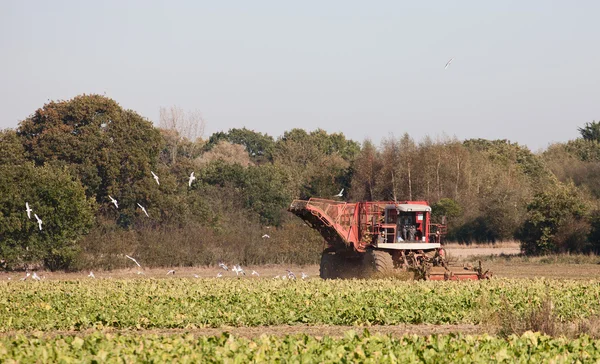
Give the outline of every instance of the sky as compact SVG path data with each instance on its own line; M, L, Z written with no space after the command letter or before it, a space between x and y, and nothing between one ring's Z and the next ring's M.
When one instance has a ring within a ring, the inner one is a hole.
M176 105L186 110L200 110L206 123L205 138L214 132L244 127L276 137L293 128L339 132L359 142L368 137L375 142L408 132L417 142L427 135L437 137L508 139L539 151L554 142L563 142L578 137L577 128L600 117L600 34L598 19L600 2L596 1L406 1L168 1L25 1L0 1L0 128L12 128L50 100L67 100L79 94L101 93L157 123L160 107ZM447 70L443 67L450 58L455 58Z

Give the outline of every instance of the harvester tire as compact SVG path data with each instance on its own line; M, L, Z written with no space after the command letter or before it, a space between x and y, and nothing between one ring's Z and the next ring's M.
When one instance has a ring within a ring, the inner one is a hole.
M379 250L369 250L367 253L367 261L370 265L371 270L375 274L388 275L394 273L394 266L391 254L385 251Z
M320 266L320 277L323 279L336 279L340 278L340 273L342 262L340 258L335 253L331 252L324 252L322 254Z

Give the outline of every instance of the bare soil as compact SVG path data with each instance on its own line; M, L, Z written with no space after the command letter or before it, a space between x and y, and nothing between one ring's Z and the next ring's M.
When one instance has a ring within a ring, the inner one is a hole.
M478 257L482 258L484 268L493 272L494 277L521 278L536 278L540 277L574 279L600 279L600 264L593 263L594 258L579 264L544 263L537 259L524 260L519 258L520 251L519 244L515 242L508 242L494 245L486 245L482 246L472 245L468 246L456 244L447 244L446 250L453 269L462 269L463 263L467 261L475 265ZM232 270L226 271L218 266L202 267L176 267L154 268L139 268L132 263L133 268L108 271L93 271L96 278L117 279L157 278L161 279L184 278L216 278L219 273L225 278L238 277ZM286 276L289 268L299 279L303 271L310 279L319 278L319 265L298 266L282 265L271 265L243 267L247 275L239 277L248 279L273 278ZM89 271L71 273L42 271L37 273L41 278L50 280L88 279ZM12 272L8 273L0 273L0 280L19 280L26 275L21 272ZM175 270L175 274L166 275L171 269ZM490 257L505 257L502 259L490 259ZM252 275L252 271L256 271L260 276ZM515 260L507 260L506 257L515 257Z

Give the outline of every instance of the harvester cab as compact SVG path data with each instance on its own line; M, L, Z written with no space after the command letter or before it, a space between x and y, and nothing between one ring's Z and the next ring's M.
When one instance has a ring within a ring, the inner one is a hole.
M321 277L326 279L337 278L363 277L374 274L393 274L395 270L414 272L417 278L433 280L475 280L490 277L489 272L483 272L480 267L475 269L450 269L442 243L446 230L445 222L437 224L431 222L431 208L426 201L378 202L364 202L350 203L321 199L294 200L288 209L301 218L310 226L320 232L327 244L322 254L321 263Z

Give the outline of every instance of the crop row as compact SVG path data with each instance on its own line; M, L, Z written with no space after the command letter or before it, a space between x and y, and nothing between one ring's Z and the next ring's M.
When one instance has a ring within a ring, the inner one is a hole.
M21 282L0 282L0 332L19 330L29 331L76 330L109 328L126 329L180 328L309 324L348 325L391 325L405 323L451 324L484 322L498 312L509 310L523 316L546 300L552 301L553 316L561 322L597 316L600 311L600 284L596 281L522 280L498 280L475 282L406 282L391 280L352 281L324 281L320 280L294 281L215 279L172 279L166 280L141 279L137 280L100 280Z
M183 362L226 362L237 363L260 362L317 362L324 363L355 362L376 363L421 362L449 363L462 362L590 362L600 360L600 341L595 341L584 336L574 340L550 337L531 332L503 339L487 336L438 335L432 336L407 336L396 338L391 336L348 333L342 338L322 337L299 335L280 337L264 335L254 339L238 338L225 334L215 337L197 337L188 334L170 335L112 335L97 332L83 337L75 336L33 337L21 336L0 338L0 362L40 363L51 362Z

